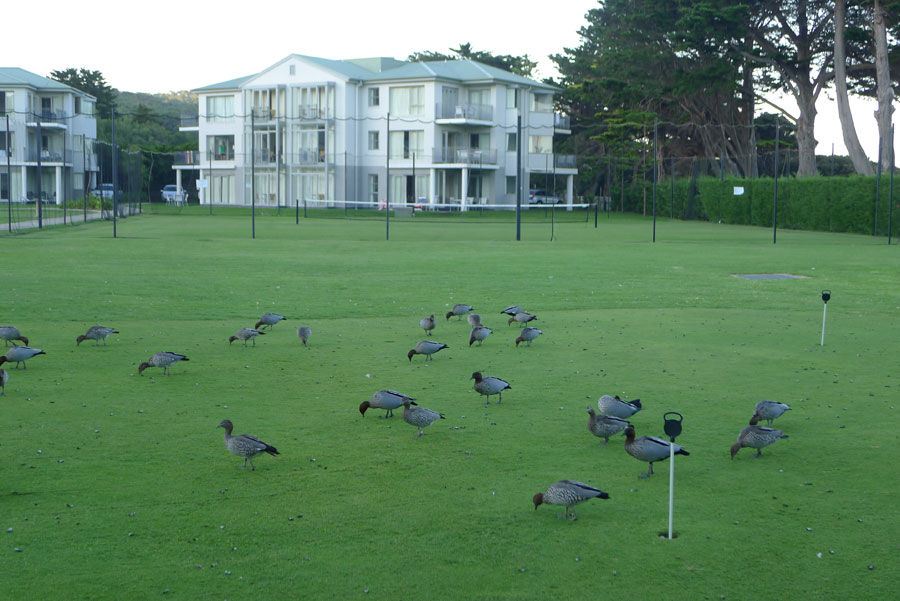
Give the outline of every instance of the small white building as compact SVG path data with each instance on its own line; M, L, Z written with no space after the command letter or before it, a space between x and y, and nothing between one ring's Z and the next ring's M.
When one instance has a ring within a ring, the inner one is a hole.
M567 203L572 203L575 156L554 154L554 135L569 133L568 118L553 112L554 87L473 61L408 62L387 58L333 60L293 54L257 74L199 88L199 116L180 127L182 131L198 131L200 152L181 153L174 162L179 185L184 169L199 170L201 203L250 205L252 199L263 205L294 206L305 202L317 206L335 206L335 201L384 203L390 193L390 204L457 205L463 210L474 205L514 205L519 182L526 204L530 188L552 188L556 178L565 178ZM521 118L521 178L517 180L517 120Z
M97 160L93 149L96 138L95 98L70 86L19 68L0 68L0 201L24 202L36 199L39 192L42 199L59 204L72 199L80 198L96 183L91 176L97 169Z

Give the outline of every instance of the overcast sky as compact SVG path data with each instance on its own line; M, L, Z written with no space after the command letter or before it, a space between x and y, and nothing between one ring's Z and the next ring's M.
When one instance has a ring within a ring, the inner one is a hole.
M579 45L578 31L585 23L585 12L597 6L596 0L447 0L442 2L399 0L384 2L345 0L243 2L195 0L159 0L139 4L125 1L96 0L85 2L46 0L36 5L20 1L7 1L2 11L4 49L0 66L19 67L41 75L71 67L101 71L110 85L122 91L154 93L187 90L259 72L292 53L335 59L387 56L403 59L415 51L443 51L469 41L475 49L501 54L526 55L538 62L538 78L556 75L548 56ZM816 128L819 154L830 154L832 141L838 154L845 154L834 102L822 97ZM858 133L869 158L877 159L877 132L873 116L874 104L858 102L853 109Z

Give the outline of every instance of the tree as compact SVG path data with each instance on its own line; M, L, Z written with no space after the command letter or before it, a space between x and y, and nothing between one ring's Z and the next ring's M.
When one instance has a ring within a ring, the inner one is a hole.
M69 69L51 71L51 78L95 97L97 102L98 113L101 118L109 118L119 92L107 84L103 75L100 71L93 71L82 68L78 69L68 68Z
M882 146L885 150L883 159L887 165L893 165L893 147L891 133L893 108L892 104L894 96L891 81L884 7L880 0L875 0L874 5L873 32L875 51L876 95L878 106L875 114Z
M432 51L413 52L407 59L414 62L457 60L471 60L479 62L525 77L532 77L533 72L537 65L535 61L530 60L527 54L522 56L504 55L495 55L488 51L474 51L470 43L461 43L459 47L454 49L449 49L452 54L448 54Z
M836 98L844 143L857 173L863 175L873 175L871 163L866 156L859 141L849 103L847 76L847 48L845 39L847 4L847 0L835 0L834 19L834 69Z

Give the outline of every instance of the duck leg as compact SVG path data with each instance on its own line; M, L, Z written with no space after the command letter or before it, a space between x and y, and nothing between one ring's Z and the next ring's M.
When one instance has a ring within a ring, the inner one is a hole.
M642 478L646 478L653 475L652 462L650 462L649 465L649 471L646 473L640 475L639 477Z
M758 449L757 453L754 455L754 459L755 458L761 457L762 454L761 449Z

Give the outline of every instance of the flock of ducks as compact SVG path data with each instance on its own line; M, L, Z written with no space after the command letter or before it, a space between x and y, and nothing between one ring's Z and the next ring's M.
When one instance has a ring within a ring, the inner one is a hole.
M689 456L689 452L680 445L652 436L636 437L636 431L629 419L643 409L640 399L625 401L618 396L602 395L597 402L597 410L588 406L588 430L595 436L603 439L602 445L606 446L612 436L622 433L625 437L624 449L631 457L649 463L648 471L638 477L645 478L653 475L653 463L667 459L673 454ZM773 421L790 409L787 404L769 400L756 403L749 425L742 429L730 450L732 460L743 447L757 449L756 457L761 457L763 448L789 436L771 427ZM358 407L363 418L369 409L384 409L386 418L393 417L393 410L402 408L402 420L418 429L417 438L422 436L426 427L446 416L436 411L418 406L414 398L393 390L379 390ZM594 498L608 499L610 494L575 480L560 480L532 498L535 509L544 504L562 506L566 509L560 518L577 519L573 506ZM249 462L251 470L255 469L252 458L264 453L274 456L280 454L276 448L254 436L245 434L233 435L234 426L230 420L224 418L217 427L225 429L224 445L231 453L244 458L243 467ZM27 370L26 361L46 351L28 346L30 341L14 326L0 326L0 336L9 348L0 358L0 365L6 362L22 363ZM480 347L493 331L482 324L481 316L473 312L474 306L459 303L446 313L447 321L455 315L460 321L464 315L471 327L469 347L477 341ZM542 330L526 325L538 318L515 304L502 310L501 314L509 315L508 324L517 323L523 326L514 342L517 347L524 341L528 346L542 334ZM502 403L502 392L513 387L505 380L476 371L472 375L473 389L485 398L485 406L489 406L491 396L497 396L497 404ZM265 335L264 328L270 330L286 317L276 313L264 313L252 328L240 328L228 340L229 344L239 339L246 348L248 340L255 346L257 336ZM139 375L148 367L163 368L164 374L168 376L170 367L189 358L181 353L162 350L138 366ZM425 362L432 361L433 355L449 346L432 340L422 340L407 354L410 362L415 355L425 355ZM98 325L90 328L76 339L77 346L86 339L105 346L109 335L119 333L116 329ZM436 326L434 314L420 320L420 326L429 337ZM297 328L297 335L306 347L312 332L308 326ZM0 367L0 396L4 395L9 376L7 371ZM765 420L769 426L758 425Z

